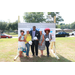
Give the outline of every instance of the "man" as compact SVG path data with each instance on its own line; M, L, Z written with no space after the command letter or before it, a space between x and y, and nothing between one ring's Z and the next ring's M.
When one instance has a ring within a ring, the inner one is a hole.
M32 41L31 50L34 57L34 48L35 46L36 58L38 55L38 47L40 36L40 32L36 30L36 26L33 26L33 30L30 31L30 35L32 36ZM36 38L36 39L35 40L35 38Z

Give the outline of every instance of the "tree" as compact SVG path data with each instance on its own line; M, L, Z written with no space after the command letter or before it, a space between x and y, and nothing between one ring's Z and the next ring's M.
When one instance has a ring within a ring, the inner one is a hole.
M75 22L74 22L71 24L71 28L74 29L75 29Z
M60 23L60 25L65 25L65 23Z
M18 30L18 21L16 21L12 23L8 23L6 27L6 29L8 32L8 34L10 30Z
M11 23L8 23L6 27L6 29L8 32L8 34L11 28Z
M25 14L24 12L23 20L24 18L25 22L32 23L36 23L45 22L45 19L43 15L44 15L43 12L26 12Z
M11 24L11 29L14 30L18 30L18 21L16 21Z
M62 21L64 21L60 15L59 17L59 12L48 12L47 19L46 18L47 21L45 22L52 23L54 22L54 16L56 16L56 22L57 24Z
M60 25L56 25L56 28L61 28L61 26Z
M5 28L6 30L7 22L0 22L0 31L1 29L4 33Z

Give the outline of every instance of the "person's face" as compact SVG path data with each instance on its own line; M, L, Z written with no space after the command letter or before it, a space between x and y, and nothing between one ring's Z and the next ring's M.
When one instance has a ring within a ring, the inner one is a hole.
M29 34L29 31L27 31L27 34Z
M47 34L50 32L46 31L46 35Z
M36 29L36 27L33 27L33 31L37 30Z
M21 32L21 36L22 35L25 33Z

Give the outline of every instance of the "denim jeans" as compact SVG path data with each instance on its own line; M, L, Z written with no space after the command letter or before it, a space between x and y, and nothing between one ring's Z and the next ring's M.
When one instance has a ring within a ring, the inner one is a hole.
M49 41L46 41L45 43L47 50L47 56L49 56L49 45L50 45Z
M26 45L27 49L26 50L26 55L29 56L29 52L30 46L28 42Z

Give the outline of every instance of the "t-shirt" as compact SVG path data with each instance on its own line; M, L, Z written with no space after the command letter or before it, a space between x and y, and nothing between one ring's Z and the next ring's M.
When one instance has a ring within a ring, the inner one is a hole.
M45 35L47 34L44 35L45 39L47 38L52 39L52 35L51 34ZM50 36L50 37L49 38L49 36Z
M32 40L31 37L31 35L29 34L27 34L25 35L26 39L27 42L25 42L25 44L30 41Z
M32 41L35 36L35 31L32 31Z

